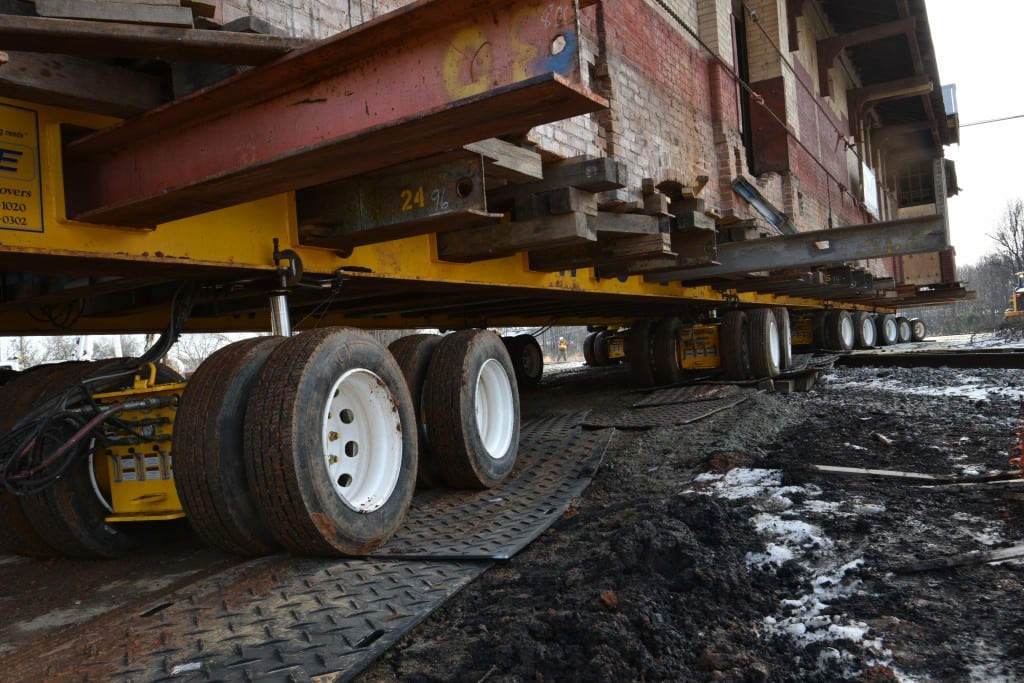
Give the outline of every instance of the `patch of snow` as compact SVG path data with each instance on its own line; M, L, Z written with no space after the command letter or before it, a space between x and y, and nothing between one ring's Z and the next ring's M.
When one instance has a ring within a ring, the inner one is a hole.
M873 515L881 514L886 512L886 506L879 504L866 503L864 504L855 504L852 511L856 514Z
M824 535L820 528L815 525L800 520L786 519L767 513L761 513L750 519L757 531L763 536L771 537L785 545L797 548L826 550L832 548L832 541Z
M723 475L712 473L704 473L695 478L695 483L707 485L702 493L712 494L731 500L737 500L757 497L766 493L769 488L775 489L781 486L782 478L782 471L771 469L735 468Z
M810 512L818 514L838 514L842 504L838 502L823 501L817 500L810 500L803 503L801 509Z
M844 442L843 445L844 446L856 451L866 451L869 450L865 447L854 444L848 442Z
M1024 388L991 385L983 378L965 375L961 378L962 384L956 386L938 387L926 385L912 386L899 379L877 378L845 382L835 382L829 386L838 389L868 389L874 392L881 391L896 394L965 399L974 402L989 399L994 396L1009 398L1015 401L1024 400Z
M813 577L803 594L780 601L778 613L763 616L763 625L769 633L786 635L802 648L812 644L827 644L819 656L838 665L845 678L858 678L862 673L862 667L877 664L890 665L892 654L873 633L867 623L847 618L836 610L834 603L853 596L861 589L861 581L848 575L864 564L863 558L845 562L837 556L834 542L823 531L821 527L798 517L802 515L815 514L828 517L856 514L877 514L885 511L884 506L872 503L850 501L846 503L805 499L800 506L793 506L792 497L815 498L823 493L817 485L782 487L782 472L778 470L737 468L725 474L703 474L696 478L696 491L730 500L744 499L761 512L749 518L756 531L766 540L764 552L746 554L747 566L772 571L791 561L796 561ZM785 517L774 514L785 508ZM852 504L853 512L845 511Z
M787 561L794 559L794 553L787 546L769 542L766 546L766 552L762 553L747 553L746 560L748 566L756 566L763 569L770 566L775 567L780 567Z

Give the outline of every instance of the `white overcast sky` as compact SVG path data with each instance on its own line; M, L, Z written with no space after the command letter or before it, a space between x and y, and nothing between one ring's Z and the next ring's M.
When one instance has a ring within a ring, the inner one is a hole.
M1020 55L1024 46L1024 3L1020 0L927 0L926 4L942 83L956 83L960 124L1024 114L1024 83L1020 77L1022 66ZM1024 117L1011 120L961 128L960 144L946 147L946 155L955 161L961 194L950 199L949 208L952 241L956 249L958 264L966 265L993 251L996 245L987 236L995 227L1009 200L1024 198Z

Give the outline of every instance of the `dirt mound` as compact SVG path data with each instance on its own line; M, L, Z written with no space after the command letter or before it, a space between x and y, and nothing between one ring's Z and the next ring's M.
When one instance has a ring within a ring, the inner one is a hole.
M760 395L734 409L693 425L617 434L597 476L574 508L519 556L490 570L364 674L362 681L410 681L841 680L1024 680L1024 607L1019 599L1024 570L1015 562L900 574L893 570L916 560L1024 542L1021 489L929 490L910 482L818 473L806 469L812 463L973 476L1007 468L1007 449L1017 425L1024 374L1018 371L842 368L809 394ZM636 395L585 383L583 392L567 378L542 399L544 411L559 406L559 395L570 397L573 405L629 406Z

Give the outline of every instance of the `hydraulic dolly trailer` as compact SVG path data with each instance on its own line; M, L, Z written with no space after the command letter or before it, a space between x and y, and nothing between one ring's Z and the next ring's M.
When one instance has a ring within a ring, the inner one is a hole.
M623 165L611 157L545 158L496 136L514 137L533 126L601 110L608 102L585 86L581 73L578 5L568 0L445 0L411 5L128 120L17 99L0 98L0 335L91 334L163 331L142 358L42 366L17 375L0 389L0 473L0 550L30 556L116 557L132 551L163 521L185 517L206 542L233 553L365 554L385 541L401 523L417 487L487 488L500 483L515 465L519 430L519 386L541 379L540 347L528 336L503 340L487 328L527 324L586 324L600 327L587 344L595 364L625 355L641 384L677 383L691 369L720 368L729 378L768 377L787 368L794 343L846 349L923 338L924 328L895 316L894 300L879 296L870 273L847 262L949 248L941 215L892 221L885 228L858 226L775 238L772 243L809 267L829 266L789 293L761 291L742 277L727 284L629 274L633 263L654 260L672 269L716 267L715 225L692 186L645 187L645 205L630 213L599 210L597 196L628 183ZM229 345L211 356L187 381L159 363L182 331L272 331ZM385 347L357 328L456 330L444 335L415 333Z

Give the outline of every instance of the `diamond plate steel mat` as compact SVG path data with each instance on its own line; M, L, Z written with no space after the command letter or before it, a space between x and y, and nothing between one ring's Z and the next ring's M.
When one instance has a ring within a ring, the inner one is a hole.
M639 408L617 412L592 412L586 419L583 426L592 429L600 429L610 427L621 429L646 429L660 426L689 424L735 406L749 398L752 392L744 391L736 395L722 398Z
M5 660L1 680L164 681L315 681L349 681L421 621L493 564L490 558L508 558L550 526L586 486L598 466L614 430L584 431L579 427L587 412L523 422L520 461L511 478L499 490L420 496L404 527L383 552L411 559L377 557L345 559L302 558L280 555L248 561L159 598L130 601L115 611ZM474 558L472 562L434 558Z
M701 384L684 386L662 388L652 391L644 398L632 404L633 408L657 406L678 403L704 401L722 398L735 394L741 390L733 385L723 384L712 385Z
M44 655L4 671L3 680L164 681L349 681L402 636L489 567L489 563L396 562L359 560L330 560L277 556L257 560L166 596L147 610L123 617L106 629L91 628L83 637L69 640Z
M598 467L612 436L612 430L584 431L576 427L569 431L564 430L568 422L579 423L586 416L578 414L568 421L544 420L525 426L523 431L529 436L522 443L516 468L501 488L483 491L459 491L429 492L416 498L404 524L394 538L371 555L377 558L440 559L508 559L547 529L585 489Z
M790 368L784 372L780 373L780 377L784 377L805 372L809 370L827 370L831 369L841 354L828 354L830 353L816 354L808 353L806 354L794 354L793 358L793 362Z

